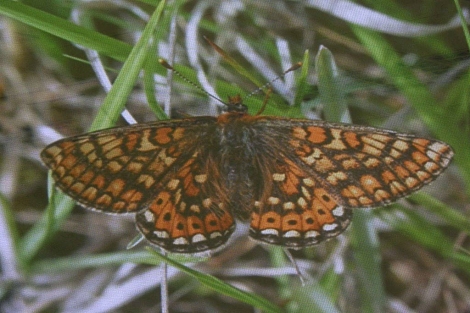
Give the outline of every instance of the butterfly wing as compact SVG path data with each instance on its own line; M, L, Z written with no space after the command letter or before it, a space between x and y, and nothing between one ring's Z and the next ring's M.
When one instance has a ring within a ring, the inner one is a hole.
M136 219L137 227L151 243L155 244L168 251L172 252L192 254L198 253L219 248L228 240L235 227L234 219L226 196L228 192L224 180L220 175L218 166L214 161L218 158L211 149L197 149L189 159L171 175L166 175L159 183L157 188L158 192L146 210L137 214Z
M448 166L453 155L452 150L446 143L374 128L340 124L330 124L318 121L264 118L258 121L259 135L272 137L279 147L288 147L269 152L275 156L276 162L266 162L261 167L270 167L261 171L272 174L264 179L268 182L267 194L260 195L254 205L250 232L250 236L257 240L289 247L302 247L315 244L327 238L336 236L346 228L350 221L353 208L369 208L388 204L417 190L433 180Z
M217 172L217 167L203 166L214 157L210 150L201 149L214 128L216 120L211 116L142 124L99 131L60 140L46 147L41 154L44 163L50 168L57 187L66 193L84 207L108 213L136 213L137 227L149 241L171 252L197 252L213 249L223 244L233 231L235 223L225 199L218 195L226 193L224 182Z
M328 238L336 236L346 229L352 217L352 210L332 196L331 192L321 179L301 167L283 154L283 159L273 164L269 171L271 175L265 178L269 192L255 201L250 226L250 236L254 239L268 243L291 248L300 248L316 244Z

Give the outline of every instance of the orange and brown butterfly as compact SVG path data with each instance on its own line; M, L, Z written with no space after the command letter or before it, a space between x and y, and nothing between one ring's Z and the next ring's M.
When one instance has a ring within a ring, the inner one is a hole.
M262 242L295 249L311 246L338 235L346 229L352 218L352 210L358 208L372 208L388 204L417 190L434 180L449 164L453 155L451 147L443 142L375 128L303 119L296 119L248 114L246 107L238 96L229 99L226 112L217 117L208 116L194 117L107 129L63 139L49 145L41 152L41 158L51 170L56 186L84 207L108 213L135 213L137 228L149 242L169 252L193 254L218 249L226 243L235 228L235 219L250 222L249 237Z

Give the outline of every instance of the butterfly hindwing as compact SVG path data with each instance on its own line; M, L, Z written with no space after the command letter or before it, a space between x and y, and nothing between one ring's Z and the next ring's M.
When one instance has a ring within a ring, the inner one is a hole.
M338 235L346 229L350 222L352 215L351 211L333 198L317 178L310 173L303 170L293 161L284 156L284 159L272 168L269 185L270 193L255 201L252 213L252 218L250 228L250 235L253 239L272 244L279 245L290 248L301 248L317 244L324 240Z
M211 158L211 154L197 149L193 155L180 167L174 172L167 174L157 185L158 193L145 211L139 212L136 216L137 227L144 235L148 241L168 251L192 254L215 249L222 246L229 238L235 227L235 221L226 199L223 195L227 192L224 180L219 176L217 167L209 168L203 165ZM218 189L219 193L213 191Z

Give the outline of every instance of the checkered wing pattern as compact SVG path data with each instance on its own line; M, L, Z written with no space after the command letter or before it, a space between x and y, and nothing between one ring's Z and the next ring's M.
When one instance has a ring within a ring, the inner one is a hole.
M351 221L352 209L377 207L390 203L419 189L433 180L449 165L453 155L452 149L443 142L374 128L307 120L257 116L235 110L217 117L198 117L115 128L64 139L47 146L40 156L50 169L58 187L83 206L108 213L136 213L137 227L149 241L167 251L192 254L217 249L227 241L235 228L235 218L251 220L250 236L259 241L291 248L300 248L316 244L343 232Z
M136 213L137 227L149 241L168 251L190 253L214 249L226 242L233 231L235 223L222 194L228 193L215 167L209 168L205 165L208 161L204 146L208 131L216 122L216 118L204 117L137 125L109 129L63 139L48 146L42 151L41 156L45 164L52 170L52 174L57 186L84 207L108 213Z
M436 178L450 163L453 153L450 147L442 142L374 128L342 124L332 124L319 121L278 119L273 118L265 120L260 119L258 124L265 124L259 128L277 142L280 148L276 157L277 162L265 162L269 176L265 178L267 191L253 203L250 236L257 240L293 248L299 248L316 244L328 238L336 236L346 228L352 217L352 209L378 207L395 201L419 189Z

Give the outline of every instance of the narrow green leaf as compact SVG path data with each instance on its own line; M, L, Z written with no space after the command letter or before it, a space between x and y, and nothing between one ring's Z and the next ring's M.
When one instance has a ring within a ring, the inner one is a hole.
M121 61L125 60L131 50L131 46L118 40L112 38L91 30L85 28L53 15L28 6L16 1L0 1L0 13L25 24L46 32L68 41L75 43L94 50Z
M200 273L177 262L149 248L147 249L156 257L162 260L168 264L191 276L196 279L202 284L210 288L219 293L221 293L243 302L249 304L266 312L283 312L282 310L271 302L252 293L245 292L226 283L212 276Z
M297 81L294 100L293 106L296 107L300 107L301 103L303 100L308 91L308 81L307 83L308 72L310 60L309 50L305 50L303 58L301 71L299 77Z
M318 86L322 103L323 103L323 111L325 115L325 119L328 121L350 123L351 120L345 99L344 88L339 76L337 67L332 54L326 47L321 46L315 60L315 67L318 79Z
M340 312L332 302L331 299L331 295L325 292L324 288L316 282L312 282L302 287L295 288L292 293L293 295L293 299L297 302L298 308L295 312L298 313L308 313L312 312L319 313L338 313Z
M386 307L386 299L384 287L384 283L382 277L382 260L380 250L380 243L378 237L377 232L371 222L373 218L372 212L364 210L358 210L354 212L354 217L351 229L351 244L353 248L356 267L355 271L360 282L359 292L361 297L361 312L383 312Z

